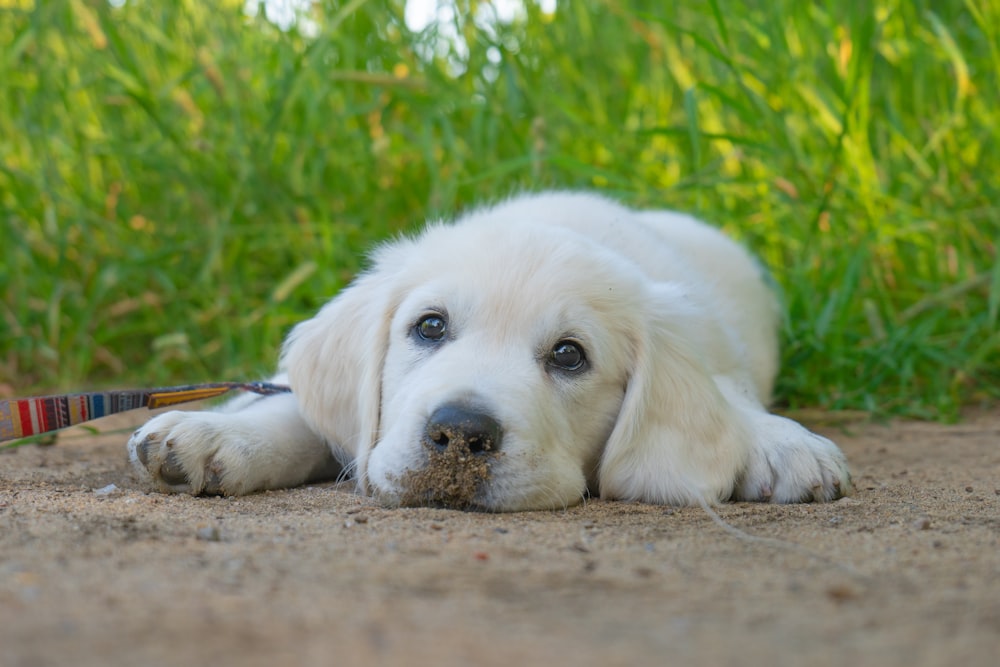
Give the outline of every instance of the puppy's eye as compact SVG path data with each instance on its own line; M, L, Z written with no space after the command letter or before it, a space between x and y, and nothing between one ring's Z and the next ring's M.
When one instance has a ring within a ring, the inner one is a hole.
M439 341L443 339L447 332L447 323L444 317L438 314L429 314L422 317L417 323L414 328L415 333L422 339L428 341Z
M582 369L586 362L586 357L583 348L576 342L568 340L561 340L553 348L549 356L548 362L550 366L563 370L570 371L576 371Z

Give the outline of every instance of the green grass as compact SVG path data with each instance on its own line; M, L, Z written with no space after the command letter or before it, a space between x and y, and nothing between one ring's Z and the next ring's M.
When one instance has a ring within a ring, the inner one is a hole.
M319 34L308 36L243 15L243 1L130 0L119 9L97 0L31 3L6 0L0 12L0 393L257 377L273 366L282 336L351 279L371 242L515 189L598 188L631 204L685 209L725 227L762 256L781 285L788 312L779 399L785 404L949 419L965 405L1000 395L1000 0L749 1L648 2L562 0L548 17L530 2L523 19L487 30L465 21L459 28L468 52L404 27L401 2L320 3L313 12Z

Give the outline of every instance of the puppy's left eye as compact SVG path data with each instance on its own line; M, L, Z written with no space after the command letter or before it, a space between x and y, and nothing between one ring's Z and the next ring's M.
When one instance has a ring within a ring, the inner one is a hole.
M553 367L563 370L570 371L577 371L583 368L586 362L586 356L583 349L579 343L569 340L562 340L555 345L549 355L548 364Z
M444 316L432 313L424 316L417 322L414 328L417 335L422 339L426 341L439 341L443 339L447 333L447 323Z

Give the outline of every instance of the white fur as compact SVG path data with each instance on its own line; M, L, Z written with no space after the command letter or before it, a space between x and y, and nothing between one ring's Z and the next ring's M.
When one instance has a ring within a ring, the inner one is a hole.
M438 406L454 401L484 407L503 427L502 448L471 505L492 511L563 507L579 502L589 490L604 497L683 505L734 499L789 502L833 499L851 490L846 460L833 443L765 410L778 364L776 302L753 258L720 232L688 216L667 212L637 212L591 194L551 193L525 196L470 213L452 225L432 224L415 239L402 239L378 249L371 269L288 336L282 360L295 396L237 400L224 412L169 413L150 420L128 443L136 468L166 491L242 493L297 484L331 473L330 452L343 462L362 490L393 503L405 493L406 472L424 467L428 459L420 440L426 421ZM579 373L554 372L545 362L547 351L567 336L582 342L590 365ZM414 340L413 326L428 311L447 313L449 338L431 347ZM175 473L163 480L163 462Z

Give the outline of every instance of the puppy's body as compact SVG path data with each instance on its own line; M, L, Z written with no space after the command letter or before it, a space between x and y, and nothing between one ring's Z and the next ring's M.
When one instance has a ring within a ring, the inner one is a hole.
M376 251L373 267L288 337L281 362L295 396L238 399L221 412L167 413L151 420L128 443L132 461L164 490L240 494L328 477L342 461L363 490L390 502L449 504L492 510L552 508L575 504L589 491L605 497L682 505L736 499L788 502L833 499L850 490L846 461L834 444L791 421L765 412L778 366L778 307L756 263L744 250L716 230L688 216L665 212L636 212L594 195L554 193L521 197L465 216L453 225L430 225L417 239L396 241Z

